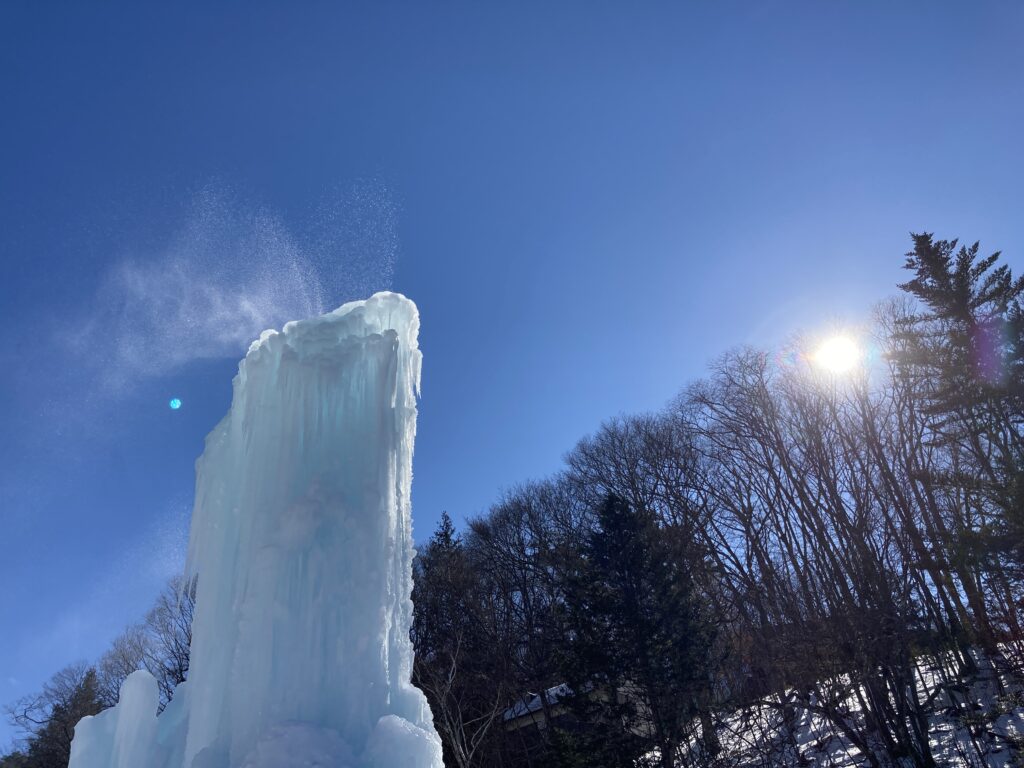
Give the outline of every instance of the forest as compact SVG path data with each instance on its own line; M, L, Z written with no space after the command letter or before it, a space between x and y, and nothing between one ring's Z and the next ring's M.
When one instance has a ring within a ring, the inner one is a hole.
M914 234L899 295L877 306L870 326L857 330L867 353L856 369L840 374L813 365L811 338L794 338L783 350L737 349L723 355L660 412L611 418L569 451L558 474L518 486L459 531L447 514L414 560L414 681L427 695L448 766L510 768L798 766L1014 766L1024 759L1024 283L998 254L924 234ZM17 751L0 758L1 768L64 768L77 719L114 703L121 680L143 666L158 679L163 703L188 671L189 625L196 584L174 583L142 623L125 631L101 659L60 670L39 694L9 705L8 715L26 737Z

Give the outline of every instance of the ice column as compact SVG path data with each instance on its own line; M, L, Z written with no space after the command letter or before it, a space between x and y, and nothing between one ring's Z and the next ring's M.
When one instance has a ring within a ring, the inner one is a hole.
M414 303L396 293L380 293L320 317L285 325L281 332L267 331L252 345L235 378L230 412L209 436L197 467L197 490L190 537L189 572L199 576L188 684L157 720L150 764L176 768L261 768L315 765L336 768L442 768L441 749L424 696L411 685L411 561L410 482L421 359L417 344L418 316ZM118 737L107 728L94 734L91 753ZM118 730L127 713L117 714Z
M383 293L315 319L287 324L281 333L264 332L239 367L230 413L210 436L197 467L197 487L189 554L190 569L200 577L193 634L186 763L204 751L212 763L236 767L265 740L295 740L286 730L295 722L338 733L340 749L368 766L384 732L405 744L406 755L386 768L440 766L439 750L424 696L411 685L411 563L410 482L421 359L417 344L418 316L414 303L397 294Z

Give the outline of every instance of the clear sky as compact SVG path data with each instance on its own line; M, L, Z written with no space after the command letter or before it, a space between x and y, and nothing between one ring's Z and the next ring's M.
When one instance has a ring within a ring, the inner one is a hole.
M866 317L873 303L895 292L911 230L980 241L1021 269L1024 238L1021 193L1024 164L1024 5L992 2L380 3L53 3L0 3L0 585L0 702L25 694L70 660L95 658L122 626L144 613L160 583L179 566L201 440L227 409L236 361L259 330L385 287L404 292L420 305L425 363L413 496L416 537L426 538L444 509L459 521L485 510L504 489L555 470L563 453L607 416L659 407L721 352L740 343L775 345L797 330Z

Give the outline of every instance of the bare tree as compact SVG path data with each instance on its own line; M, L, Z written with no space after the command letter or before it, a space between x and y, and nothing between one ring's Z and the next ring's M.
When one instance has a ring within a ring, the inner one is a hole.
M169 582L159 594L154 605L142 623L131 626L116 638L97 664L99 697L104 707L114 706L117 702L121 685L129 674L144 668L157 679L160 695L160 710L169 702L176 687L186 679L188 674L192 624L195 602L195 580L186 586L181 579L176 577Z
M189 669L191 637L196 595L196 582L194 578L187 583L180 577L175 577L159 594L155 605L146 616L144 626L147 639L143 659L144 666L157 680L160 693L160 710L170 701L176 687L187 679Z
M100 701L105 708L116 705L119 697L121 685L130 674L143 668L151 639L144 624L137 624L129 627L112 642L111 646L101 657L96 666L98 682L98 693Z

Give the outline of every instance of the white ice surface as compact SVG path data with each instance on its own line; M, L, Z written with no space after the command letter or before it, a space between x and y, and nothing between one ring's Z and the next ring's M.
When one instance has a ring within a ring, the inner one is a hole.
M380 293L317 318L287 324L281 332L265 331L240 364L229 413L207 438L205 452L197 463L197 483L189 552L189 573L199 575L189 680L157 719L155 683L144 672L130 676L117 707L82 723L76 736L70 768L114 768L129 754L134 768L284 768L302 766L342 768L442 768L441 749L424 696L412 686L410 486L421 356L417 344L419 320L414 303L396 293Z

